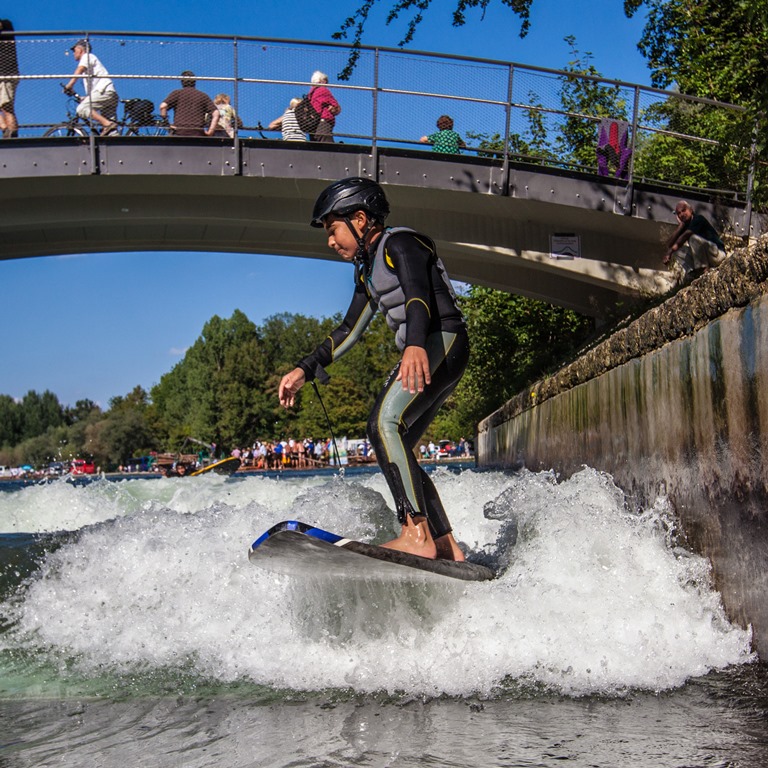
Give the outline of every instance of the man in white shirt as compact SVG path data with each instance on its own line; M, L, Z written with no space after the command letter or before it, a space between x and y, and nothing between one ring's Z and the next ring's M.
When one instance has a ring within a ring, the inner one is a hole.
M92 119L102 126L101 135L106 136L118 132L118 126L115 120L117 107L119 99L112 80L108 77L108 71L96 56L90 52L90 43L83 39L77 41L72 48L73 53L78 65L71 79L64 88L65 93L72 94L78 77L82 77L86 96L78 103L77 114L84 119Z

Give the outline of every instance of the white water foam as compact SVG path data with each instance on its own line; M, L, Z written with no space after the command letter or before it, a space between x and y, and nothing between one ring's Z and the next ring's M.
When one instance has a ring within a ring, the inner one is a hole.
M710 584L708 562L675 546L669 532L671 516L663 499L640 515L626 510L623 496L608 476L586 469L561 484L549 473L439 472L435 478L458 538L484 559L505 569L494 582L396 585L294 578L266 573L247 561L248 545L279 519L300 519L357 539L383 541L396 529L391 500L381 475L344 479L271 480L256 477L228 482L215 478L99 483L77 488L51 485L4 495L1 521L29 524L39 512L38 530L59 530L58 519L87 525L78 538L47 557L42 572L0 611L15 626L0 638L1 647L34 649L85 675L174 669L221 681L243 681L296 690L347 689L425 695L491 695L510 686L542 686L572 695L669 689L709 670L750 661L750 633L730 625ZM9 511L8 497L16 497L17 510Z

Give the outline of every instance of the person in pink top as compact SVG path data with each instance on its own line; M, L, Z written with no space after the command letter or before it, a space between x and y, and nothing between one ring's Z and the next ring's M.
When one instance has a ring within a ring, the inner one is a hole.
M312 88L309 94L310 101L316 112L320 114L320 121L315 132L311 134L310 140L327 143L333 143L333 130L335 123L335 118L342 109L327 87L328 79L327 75L320 71L315 71L311 78Z

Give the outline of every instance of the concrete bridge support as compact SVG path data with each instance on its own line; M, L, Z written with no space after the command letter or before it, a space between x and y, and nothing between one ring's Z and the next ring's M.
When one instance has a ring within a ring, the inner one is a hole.
M612 474L617 484L642 503L666 493L676 509L687 546L711 559L715 585L732 620L753 626L755 647L764 660L768 654L768 368L768 238L748 250L738 251L721 266L616 333L551 378L537 383L479 424L478 463L488 466L524 465L533 470L553 468L566 477L586 464Z

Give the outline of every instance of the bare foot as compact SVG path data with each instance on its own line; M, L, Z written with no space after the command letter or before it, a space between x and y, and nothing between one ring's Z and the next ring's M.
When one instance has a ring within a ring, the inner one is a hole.
M437 555L437 549L434 541L431 536L426 518L421 516L413 518L409 515L406 519L406 523L401 528L401 533L399 537L382 545L382 547L412 554L431 559L435 559Z
M454 538L451 532L434 540L436 547L436 555L437 559L442 559L463 562L465 559L464 555Z

